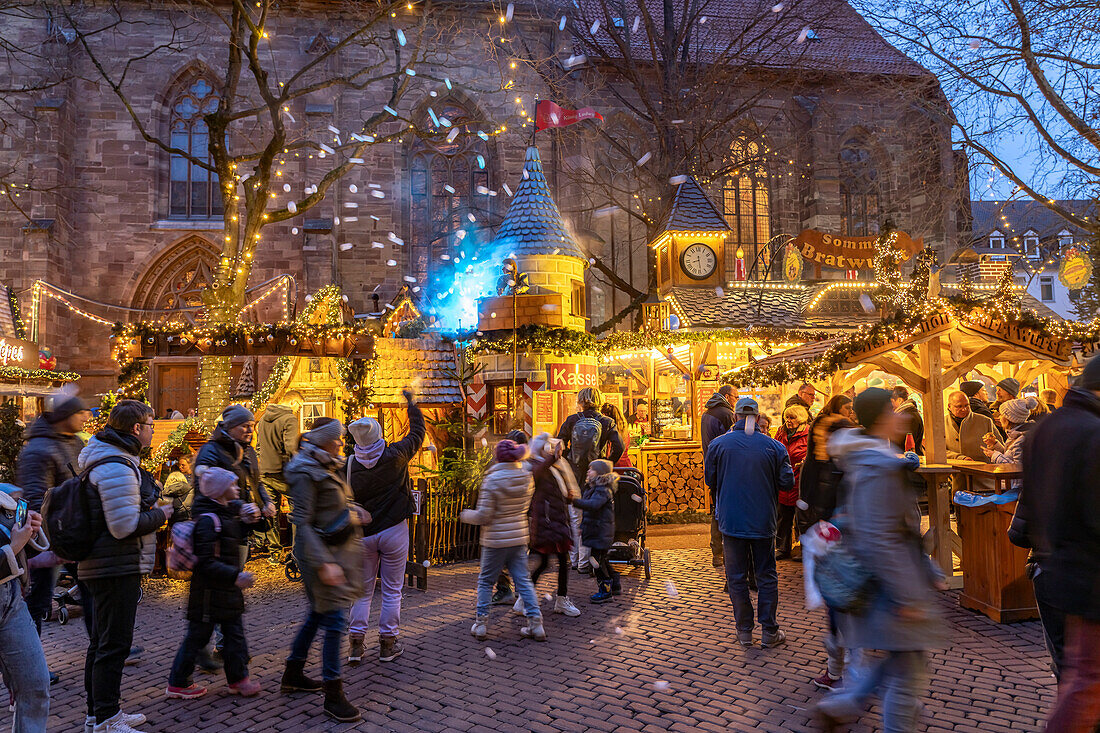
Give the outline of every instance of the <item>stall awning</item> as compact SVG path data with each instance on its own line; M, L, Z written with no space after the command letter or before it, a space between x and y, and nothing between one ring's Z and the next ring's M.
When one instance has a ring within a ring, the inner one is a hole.
M811 362L818 359L832 346L837 343L837 339L827 339L800 345L771 355L760 359L747 366L756 367L764 367L776 365L781 363L804 362Z

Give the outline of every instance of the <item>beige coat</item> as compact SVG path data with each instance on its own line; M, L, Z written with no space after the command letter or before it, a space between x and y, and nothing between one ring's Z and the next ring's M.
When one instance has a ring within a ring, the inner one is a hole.
M534 489L532 474L521 462L497 463L488 470L481 485L476 509L463 510L460 517L463 522L482 526L480 543L484 547L499 548L521 546L526 546L528 542L528 512Z
M992 432L1000 444L999 435L992 420L986 416L978 414L972 411L962 422L957 429L949 413L945 418L945 428L947 455L948 459L967 459L988 463L989 459L982 450L984 434ZM993 491L992 479L980 479L971 488L978 491ZM967 488L967 480L965 476L957 475L952 477L952 489L958 490Z

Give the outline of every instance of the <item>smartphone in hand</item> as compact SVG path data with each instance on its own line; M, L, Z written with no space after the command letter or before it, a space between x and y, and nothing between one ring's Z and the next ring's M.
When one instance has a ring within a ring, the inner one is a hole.
M28 518L28 502L24 499L19 499L17 502L17 506L15 512L15 526L20 527L25 526Z

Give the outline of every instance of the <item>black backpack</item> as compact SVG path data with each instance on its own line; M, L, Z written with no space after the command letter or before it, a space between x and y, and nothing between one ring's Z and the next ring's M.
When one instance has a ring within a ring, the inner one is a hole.
M582 416L573 425L570 438L570 463L579 471L579 482L583 483L585 474L591 462L600 458L599 449L602 433L602 424L597 418Z
M118 456L110 456L94 462L81 473L48 490L42 504L43 527L50 542L50 547L60 559L77 562L86 559L103 530L92 518L92 497L96 490L90 479L90 471L103 464L116 463L127 465L134 471L140 482L140 474L130 461ZM94 500L99 501L98 495Z

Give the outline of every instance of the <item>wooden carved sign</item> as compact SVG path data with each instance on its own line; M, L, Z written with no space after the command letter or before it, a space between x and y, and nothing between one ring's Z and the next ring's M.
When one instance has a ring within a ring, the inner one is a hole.
M802 255L805 259L824 266L842 269L865 270L873 269L878 236L860 237L834 235L809 228L800 233L791 243ZM924 248L922 238L914 240L907 234L899 231L895 233L895 246L903 252L905 261Z
M973 313L966 322L959 323L961 329L985 336L994 338L1030 352L1040 357L1067 364L1072 352L1072 344L1069 340L1045 337L1037 330L1009 322L1001 321L988 315Z
M950 315L941 313L933 316L920 323L916 328L916 332L900 338L886 339L882 338L871 341L859 348L850 352L845 358L845 362L850 365L856 365L905 345L918 343L950 329L955 324Z

